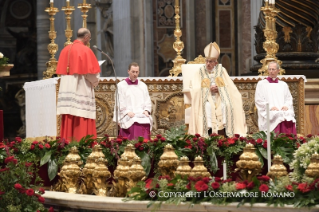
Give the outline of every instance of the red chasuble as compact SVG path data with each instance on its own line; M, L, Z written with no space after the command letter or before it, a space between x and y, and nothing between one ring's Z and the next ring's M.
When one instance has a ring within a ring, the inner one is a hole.
M100 68L97 61L96 57L91 49L83 44L82 42L78 40L74 40L73 44L71 44L67 46L62 50L60 54L56 72L56 74L63 75L86 74L96 74L100 72ZM67 68L69 65L69 73L67 73Z

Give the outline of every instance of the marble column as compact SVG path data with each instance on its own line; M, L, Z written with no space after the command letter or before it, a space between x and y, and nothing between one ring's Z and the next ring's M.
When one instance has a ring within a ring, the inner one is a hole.
M127 77L127 66L133 61L139 63L140 67L140 76L153 76L153 70L152 63L153 65L152 48L153 41L152 30L152 2L148 0L129 0L131 1L123 0L117 0L112 3L113 9L114 40L114 62L117 76Z

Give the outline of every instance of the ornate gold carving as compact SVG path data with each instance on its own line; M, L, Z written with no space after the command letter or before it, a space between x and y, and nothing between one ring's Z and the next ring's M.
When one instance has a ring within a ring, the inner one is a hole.
M291 28L291 27L286 26L281 30L283 30L285 37L284 35L284 39L286 43L290 43L290 33L292 33L293 32Z
M180 28L180 19L179 10L180 12L179 0L175 0L175 20L176 26L174 31L174 35L176 38L176 40L173 45L173 49L177 52L177 56L173 61L174 65L172 69L169 72L171 77L175 76L176 77L182 72L181 69L181 65L185 63L186 60L182 58L181 53L184 48L184 44L183 41L180 40L181 35L182 37L182 32Z
M66 46L70 44L72 44L71 39L73 31L72 29L71 31L71 25L70 20L71 22L71 16L74 10L75 10L74 6L70 6L70 2L68 0L66 3L66 7L62 7L62 9L65 13L66 17L65 17L66 19L67 27L65 31L65 35L67 39L67 40L64 44L64 46Z
M105 95L103 95L99 93L98 93L94 96L96 96L96 123L97 135L101 137L102 135L103 137L106 132L107 128L111 125L112 125L113 113L113 111L110 105L109 106L108 98L105 98Z
M159 42L158 40L158 45L159 49L157 50L158 54L162 57L165 63L170 61L170 60L174 59L176 52L171 47L175 40L173 35L170 36L166 34L165 33L163 37Z
M268 63L272 61L276 61L281 67L282 61L278 60L276 56L276 54L279 50L279 46L276 42L277 35L276 26L276 17L280 10L274 7L276 6L272 5L269 5L268 2L265 2L265 6L261 8L265 16L266 25L264 31L264 33L266 40L263 44L263 47L267 53L266 57L260 61L263 65L262 66L258 71L261 77L262 76L268 76ZM279 74L281 75L285 73L284 69L280 68L280 72Z
M158 166L162 176L166 176L167 175L171 177L172 178L174 178L174 174L178 165L179 161L178 162L178 157L175 152L173 147L171 144L167 144L164 148L164 151L160 158L160 160L158 164Z
M193 60L195 61L190 61L186 64L205 64L206 62L206 58L201 55L200 55Z
M101 157L95 160L96 166L92 174L94 186L94 194L98 196L107 196L107 178L108 180L111 176L111 174L109 171L107 167L107 159L104 159L104 154L103 157Z
M197 156L194 161L194 166L192 170L191 171L190 176L193 177L209 177L211 176L209 172L208 172L206 167L204 166L204 162L202 158L203 157Z
M91 4L87 4L86 1L87 0L83 0L83 3L82 4L78 4L78 8L80 8L82 13L83 13L82 18L83 18L83 22L82 26L83 28L87 28L87 17L88 15L86 14L89 10L91 8ZM87 46L90 46L90 43L88 43Z
M299 132L301 134L305 134L305 97L304 79L303 78L299 80L298 87L295 93L299 96L298 100L300 100L296 103L298 103L297 108L300 110L296 112L295 113L296 117L298 121L297 124L297 132ZM295 106L294 108L296 108Z
M58 12L59 12L58 8L54 7L53 2L51 2L49 7L46 8L45 11L46 12L50 15L50 25L49 38L51 39L51 43L49 44L48 45L48 50L51 55L51 56L50 60L46 63L47 69L47 70L43 72L43 79L47 79L50 78L55 74L57 65L57 60L55 59L55 55L58 50L58 46L54 41L56 37L56 33L54 25L54 15Z
M180 158L179 164L177 168L175 173L174 174L175 176L180 175L183 177L189 176L191 172L192 169L189 164L190 161L189 161L188 157L184 156Z
M280 155L276 155L273 160L273 164L270 168L270 170L267 174L267 176L268 176L274 180L275 178L279 178L283 176L287 176L288 174L286 167L283 165L283 161Z
M184 118L185 116L185 111L183 101L183 93L181 92L177 92L179 93L174 93L168 96L162 100L157 100L157 106L155 110L155 115L158 129L159 128L168 129L173 126L176 125L183 125L185 122Z
M305 172L305 173L308 177L317 178L318 178L319 174L319 155L316 153L314 153L311 158L311 161Z
M242 180L244 180L251 181L253 177L257 175L261 170L261 163L258 159L258 157L255 152L255 148L254 148L253 144L249 143L244 148L243 152L240 157L240 160L236 162L237 169L236 167L235 172L239 172L239 174Z
M145 179L146 175L144 169L141 164L142 163L140 158L137 156L135 156L132 160L132 164L129 171L129 181L127 185L128 191L132 188L135 187L138 182Z
M125 196L127 192L127 184L129 181L129 176L128 171L129 173L130 168L128 164L128 160L127 157L123 156L118 161L118 163L115 171L114 172L114 178L112 192L112 196L119 197L125 197Z

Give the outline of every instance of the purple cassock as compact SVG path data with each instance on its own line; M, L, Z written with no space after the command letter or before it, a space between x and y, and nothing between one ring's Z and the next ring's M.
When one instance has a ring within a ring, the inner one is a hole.
M291 134L289 133L296 134L296 130L295 123L292 121L283 121L279 124L278 124L274 130L274 132L279 133L286 133ZM271 79L273 78L267 77L268 82L271 83L278 83L278 79L276 78L275 80Z

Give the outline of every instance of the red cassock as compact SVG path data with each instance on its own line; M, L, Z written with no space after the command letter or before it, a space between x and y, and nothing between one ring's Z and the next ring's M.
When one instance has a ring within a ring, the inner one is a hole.
M62 116L61 122L60 137L69 140L76 140L78 141L85 136L89 135L93 135L93 139L97 137L95 120L96 116L96 113L94 89L98 82L98 75L100 72L100 68L97 60L92 50L86 46L80 40L75 40L73 43L67 46L61 51L59 59L56 73L62 76L61 77L57 108L57 114Z

